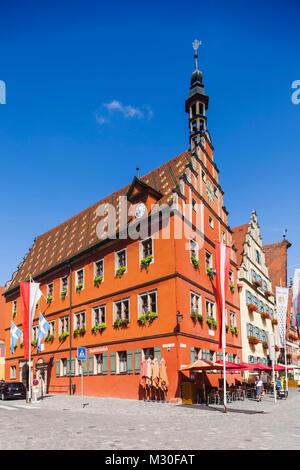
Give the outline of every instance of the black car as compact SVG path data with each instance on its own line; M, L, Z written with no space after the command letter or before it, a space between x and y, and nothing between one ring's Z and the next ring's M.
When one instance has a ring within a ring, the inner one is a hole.
M26 399L26 388L23 383L19 382L0 382L0 396L2 400L3 400L11 398L19 398Z

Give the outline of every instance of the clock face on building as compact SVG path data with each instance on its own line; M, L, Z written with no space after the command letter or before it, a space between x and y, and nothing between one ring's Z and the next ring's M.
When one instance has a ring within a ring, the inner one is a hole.
M144 203L140 203L136 206L135 211L135 217L139 219L140 218L144 216L142 215L144 215L146 211L146 207Z
M209 201L212 203L214 202L214 189L210 181L208 180L207 179L206 186L206 190Z

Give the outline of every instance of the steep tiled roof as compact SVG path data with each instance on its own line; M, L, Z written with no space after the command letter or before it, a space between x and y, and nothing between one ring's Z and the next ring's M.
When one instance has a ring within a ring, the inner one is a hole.
M234 228L232 228L232 239L235 246L237 250L237 263L239 268L242 262L242 256L244 249L244 245L246 237L246 234L248 230L248 224L244 224Z
M130 184L91 206L68 220L36 238L29 252L25 257L23 262L20 264L17 272L13 274L12 280L7 283L7 290L10 290L18 286L20 282L29 278L29 276L35 277L43 273L96 244L99 240L96 234L96 226L99 221L96 211L100 204L113 204L118 216L118 198L127 194ZM172 199L172 190L178 183L179 175L185 171L185 166L188 162L190 157L189 151L186 151L140 178L145 183L164 195L159 202L162 204L170 203Z

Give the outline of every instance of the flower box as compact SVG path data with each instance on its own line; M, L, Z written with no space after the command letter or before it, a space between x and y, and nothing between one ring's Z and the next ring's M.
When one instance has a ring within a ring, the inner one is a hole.
M238 331L237 327L231 327L230 329L231 333L237 336L238 335Z
M51 295L47 297L47 303L50 305L53 300L53 296Z
M213 318L207 318L207 320L206 321L210 329L211 328L216 329L217 327L217 323L215 319Z
M100 275L94 278L94 286L97 286L98 287L101 283L103 279L103 275Z
M280 349L276 344L275 347L275 351L278 351L276 352L280 351Z
M260 287L261 288L262 287L262 283L259 281L255 281L257 280L253 281L253 283L252 283L254 287L259 288Z
M199 262L196 257L192 256L191 257L190 259L192 263L195 268L199 268L199 264L200 266Z
M259 342L258 338L251 336L249 336L248 339L249 344L254 345L258 344Z
M147 271L148 271L149 265L152 261L153 259L153 255L150 255L142 259L141 260L140 265L141 263L141 268L145 268L146 270Z
M52 342L54 340L54 336L52 333L50 336L49 334L46 338L45 336L45 342Z
M107 326L106 327L106 322L105 324L104 322L99 325L97 325L93 326L91 330L92 330L92 333L97 334L97 332L98 332L102 333Z
M273 325L277 325L278 324L278 320L274 318L271 320L272 324Z
M32 340L31 343L32 346L35 347L37 346L37 340Z
M128 326L129 320L127 319L119 319L115 320L114 324L114 328L119 329L120 327L125 328Z
M257 306L252 304L247 304L248 311L251 313L254 311L256 312L257 310Z
M61 333L59 336L59 340L61 341L63 341L69 336L69 332L63 332L65 333Z
M141 325L145 325L147 322L147 315L145 314L143 314L139 316L138 319L138 323Z
M60 295L62 299L63 300L64 300L67 294L67 289L65 289L61 291Z
M213 270L213 268L208 268L207 266L206 271L207 274L210 278L211 280L216 274L216 272L217 271Z
M195 311L192 311L191 316L191 317L195 324L198 320L201 323L203 321L203 317L202 316L199 312Z
M267 290L266 289L264 293L267 298L273 296L273 293L271 291Z
M23 348L24 347L24 343L22 343L24 342L20 343L20 348Z
M261 314L261 316L263 320L268 319L270 319L270 317L269 313L265 312L262 311Z
M268 348L268 343L265 341L263 341L262 344L263 348L266 349Z
M82 336L84 335L86 331L85 328L82 328L74 330L74 337Z
M12 312L12 317L15 318L17 311L16 310Z
M120 266L116 271L116 277L123 277L121 276L125 273L126 269L126 266Z
M79 293L83 288L83 284L81 283L77 285L76 288L76 292Z
M232 293L234 293L235 289L235 285L234 284L230 282L229 285L229 287Z
M151 323L158 317L158 314L155 312L148 311L146 315L147 316L147 320Z

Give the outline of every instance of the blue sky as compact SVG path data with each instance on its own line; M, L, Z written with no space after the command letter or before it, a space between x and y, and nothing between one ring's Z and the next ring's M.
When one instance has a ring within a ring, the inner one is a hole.
M245 2L236 0L203 2L185 1L118 1L112 2L90 1L12 1L1 4L0 58L0 79L6 83L6 105L0 104L1 183L0 286L7 281L36 237L131 181L138 165L144 174L188 148L188 122L184 106L194 65L192 42L196 37L203 41L199 54L199 66L203 72L204 84L209 95L208 126L215 149L215 160L220 170L220 182L225 193L224 201L229 213L229 223L232 227L248 222L252 209L257 211L264 243L282 240L283 229L288 228L287 236L293 245L289 252L288 265L300 264L299 198L300 154L299 130L300 106L292 103L292 82L300 79L299 47L300 43L299 2L270 0Z

